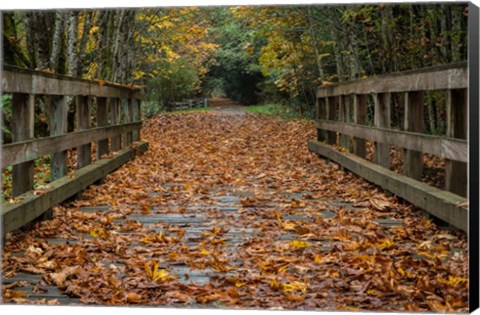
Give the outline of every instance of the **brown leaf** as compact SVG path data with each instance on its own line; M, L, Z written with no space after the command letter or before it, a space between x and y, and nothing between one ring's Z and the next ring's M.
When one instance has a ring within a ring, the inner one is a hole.
M383 199L377 198L371 198L369 201L371 206L376 210L381 211L387 211L391 208L392 204L388 201Z

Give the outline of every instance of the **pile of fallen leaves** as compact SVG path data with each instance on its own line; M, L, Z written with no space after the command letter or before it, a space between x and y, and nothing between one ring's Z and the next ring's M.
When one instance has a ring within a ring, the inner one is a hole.
M126 305L130 304L175 305L205 304L214 307L239 308L467 312L468 280L467 241L464 233L441 229L423 216L418 209L387 194L376 187L309 152L306 141L315 138L314 122L273 119L245 113L214 112L160 115L144 122L143 139L149 142L149 151L107 176L104 184L90 186L83 194L83 198L54 209L54 218L17 233L9 233L6 238L2 265L3 277L12 279L19 271L42 275L39 285L53 285L68 296L76 297L86 304ZM146 222L136 218L175 214L188 219L203 218L202 231L190 237L193 223ZM32 303L20 289L29 284L16 282L3 289L3 302ZM193 271L211 270L214 275L205 283L187 282L189 275L179 276L175 268L187 268ZM215 196L242 196L237 211L220 211ZM401 223L391 226L379 224L378 219L390 219ZM81 207L101 207L106 210L86 212ZM49 242L50 239L62 239L66 242Z

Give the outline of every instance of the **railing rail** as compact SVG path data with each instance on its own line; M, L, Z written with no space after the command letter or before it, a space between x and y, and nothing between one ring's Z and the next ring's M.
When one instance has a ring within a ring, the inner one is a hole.
M207 99L203 98L199 98L195 99L190 99L178 102L173 102L172 105L172 109L175 110L181 110L197 108L206 107L208 106L208 102Z
M347 167L369 180L387 189L457 227L467 230L467 210L458 208L459 201L466 201L468 149L467 134L467 103L468 71L466 61L454 64L383 75L337 84L318 87L316 94L317 98L317 111L316 118L317 140L309 143L310 149ZM429 91L441 91L445 92L446 124L446 133L443 137L424 134L424 95ZM420 182L423 167L422 160L423 153L429 153L446 159L445 176L445 190L453 194L441 202L443 209L432 209L440 203L430 202L430 205L419 201L446 195L442 191ZM392 107L392 93L397 93L403 104L403 121L400 130L392 129L391 115ZM392 146L403 148L403 175L390 172L390 151ZM372 141L374 145L374 156L373 163L366 160L366 141ZM368 102L369 95L373 95L373 105L370 112L373 116L373 126L367 126ZM346 153L333 152L332 146L344 146ZM384 167L380 177L377 165ZM410 179L395 181L402 176ZM401 189L391 185L396 182Z
M2 73L1 91L12 95L12 136L13 142L2 146L2 169L12 165L12 194L15 198L14 202L7 202L2 205L3 231L7 232L17 228L43 214L48 217L51 207L77 193L93 182L101 180L105 175L134 156L131 146L135 144L141 151L146 150L146 143L140 142L141 118L141 91L139 87L115 84L99 80L86 80L44 72L8 66L4 66ZM51 155L51 186L39 196L34 192L34 160L45 155ZM35 100L42 97L48 111L44 114L49 117L50 137L34 138L34 118ZM68 107L67 98L71 98L75 108L75 131L67 132L67 121ZM68 149L77 149L76 173L68 177L67 155ZM92 143L95 143L96 157L97 162L92 164Z

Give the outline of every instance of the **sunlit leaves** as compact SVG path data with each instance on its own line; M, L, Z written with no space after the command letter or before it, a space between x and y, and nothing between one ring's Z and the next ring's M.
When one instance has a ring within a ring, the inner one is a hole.
M164 269L159 269L159 263L154 261L152 265L152 263L145 263L144 267L146 275L148 278L154 281L165 281L171 278L171 275Z

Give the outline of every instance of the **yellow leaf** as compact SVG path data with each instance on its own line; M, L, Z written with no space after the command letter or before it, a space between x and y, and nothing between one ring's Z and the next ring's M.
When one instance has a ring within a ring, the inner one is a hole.
M394 243L392 239L385 239L383 242L378 245L378 248L381 250L387 249L391 248L394 244Z
M279 290L283 288L283 287L282 283L281 283L275 279L273 279L269 284L270 288L272 288L274 290Z
M283 285L283 291L286 292L300 291L304 294L307 290L309 286L308 283L303 283L298 281L294 281L294 282L286 284Z
M154 281L161 280L159 281L164 281L170 278L170 274L164 269L162 269L158 270L159 264L158 262L154 262L152 267L149 263L145 263L144 267L147 277L153 280Z
M291 242L288 244L292 247L297 248L304 248L311 245L309 244L311 243L305 242L307 241L296 240Z
M467 284L469 280L468 278L458 277L449 276L447 280L440 278L439 277L438 282L452 286L456 286L460 284Z
M206 255L210 255L210 252L205 249L206 248L201 247L200 250L201 254Z
M154 281L158 280L163 281L168 280L166 279L170 278L170 274L164 269L160 269L155 271L152 278Z
M96 227L95 227L90 231L90 235L95 238L102 238L104 239L109 237L110 236L110 232L107 230L102 228Z

